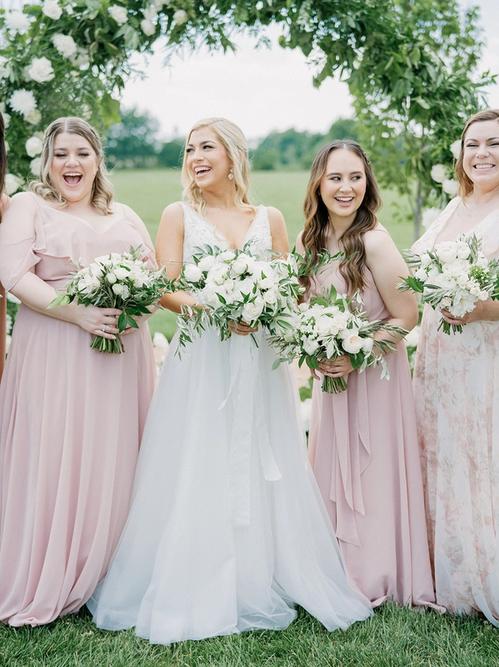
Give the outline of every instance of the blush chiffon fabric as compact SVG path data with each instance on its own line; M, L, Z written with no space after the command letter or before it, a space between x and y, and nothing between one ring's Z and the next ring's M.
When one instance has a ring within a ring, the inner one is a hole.
M372 368L360 373L354 371L348 377L347 391L337 394L322 393L319 382L314 382L309 448L310 459L321 493L338 540L347 570L352 580L375 607L388 599L404 605L431 605L435 599L429 558L420 457L417 437L414 402L409 369L404 343L399 343L396 350L386 356L390 379L380 379L380 369ZM388 319L390 315L378 291L371 273L365 269L366 287L362 293L363 307L370 319ZM335 263L322 270L313 282L311 294L324 293L333 284L340 293L346 293L346 284ZM377 233L388 233L381 229Z
M147 324L124 338L125 353L120 355L99 353L90 348L90 335L79 327L20 306L0 390L0 620L14 626L47 624L62 615L78 611L86 602L105 572L126 518L141 435L154 384L155 370ZM86 265L99 255L124 251L142 244L145 256L153 257L149 237L141 221L126 207L116 204L114 215L102 219L102 232L67 211L55 209L34 194L26 193L18 196L35 198L36 214L34 220L9 217L9 210L0 226L0 279L8 290L29 270L60 291L78 264Z

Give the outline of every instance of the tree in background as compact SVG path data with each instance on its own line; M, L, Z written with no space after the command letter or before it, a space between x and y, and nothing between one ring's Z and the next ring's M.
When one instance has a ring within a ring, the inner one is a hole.
M362 128L372 113L376 120L362 134L374 141L402 136L402 192L411 197L411 183L415 186L414 219L418 227L423 206L431 191L427 180L431 162L452 163L448 148L465 116L483 103L480 90L494 78L475 74L481 51L477 9L468 9L461 20L458 0L312 0L214 0L205 3L192 0L136 0L122 4L110 4L108 0L45 0L28 4L19 3L20 10L0 10L0 110L6 113L7 137L11 147L9 162L11 171L6 180L7 190L12 194L39 170L40 132L55 116L78 112L102 129L119 119L117 98L131 69L128 58L135 52L149 52L158 37L164 38L170 53L179 48L196 48L201 42L211 48L234 49L231 37L237 29L252 32L261 43L265 41L265 26L276 23L282 31L280 46L300 49L316 68L315 83L337 74L348 83ZM378 170L388 178L383 161Z
M157 137L159 130L159 122L153 115L146 112L139 112L134 108L121 110L121 122L110 127L106 136L106 157L110 167L127 168L140 168L157 166L158 162L159 144Z
M381 183L395 190L409 201L414 227L414 237L419 238L425 208L434 205L440 206L457 193L457 185L452 176L453 157L457 156L455 143L459 138L465 119L486 103L481 91L496 78L488 73L476 75L483 43L480 37L478 7L472 7L461 14L457 3L444 0L419 0L413 3L401 0L394 5L400 20L391 22L392 30L388 32L386 42L377 44L376 58L369 56L369 39L366 43L366 51L348 78L358 122L359 135L374 164ZM410 42L402 36L407 33L412 36Z

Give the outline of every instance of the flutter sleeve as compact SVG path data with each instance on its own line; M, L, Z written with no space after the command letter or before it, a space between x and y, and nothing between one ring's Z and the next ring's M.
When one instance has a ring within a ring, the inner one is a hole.
M36 221L38 213L38 207L35 194L30 193L19 193L13 197L0 223L0 281L7 291L11 290L24 275L32 270L39 260L34 251L38 242L36 228Z

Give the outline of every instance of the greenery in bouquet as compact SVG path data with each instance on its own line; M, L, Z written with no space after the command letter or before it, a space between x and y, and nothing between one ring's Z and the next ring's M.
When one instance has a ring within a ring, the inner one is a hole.
M310 301L300 304L295 310L290 329L273 334L269 339L279 356L275 364L276 366L285 361L290 362L297 358L300 367L304 362L313 370L318 369L320 361L331 360L344 355L349 357L353 368L360 371L373 366L380 365L382 377L389 377L384 354L394 349L394 343L388 338L382 338L380 334L392 335L397 334L402 336L406 334L405 330L380 320L369 321L361 308L360 298L357 293L352 299L338 293L332 285L327 295L313 297ZM347 389L347 378L334 378L326 375L323 380L322 390L328 393L338 393Z
M499 299L499 260L487 260L482 250L481 240L475 235L462 235L455 241L444 241L436 244L433 249L420 254L409 250L404 253L407 263L414 273L402 281L399 289L421 295L422 302L430 305L434 310L445 309L456 317L462 317L473 310L478 302L491 299ZM462 325L449 324L442 316L438 328L446 334L463 332Z
M68 304L73 302L86 306L94 306L102 308L115 308L121 311L116 324L120 334L130 327L138 328L136 317L150 314L150 308L166 293L172 290L172 283L166 276L164 269L156 270L147 265L143 258L143 251L139 248L133 248L122 254L114 253L96 258L92 263L78 271L67 284L65 291L52 302L52 307ZM125 350L119 334L115 339L108 339L101 336L93 336L91 343L91 348L102 352L121 353Z
M311 271L309 255L303 257L294 251L285 258L270 255L265 259L254 256L250 242L239 250L224 250L215 246L206 245L196 249L193 255L193 262L185 265L179 278L176 282L176 289L194 293L199 301L199 307L185 307L178 319L179 349L192 342L194 336L200 334L209 326L214 326L218 331L222 341L231 336L230 322L243 323L251 327L263 326L269 334L290 328L290 319L304 290L300 280ZM315 269L331 260L331 255L324 251L316 262Z

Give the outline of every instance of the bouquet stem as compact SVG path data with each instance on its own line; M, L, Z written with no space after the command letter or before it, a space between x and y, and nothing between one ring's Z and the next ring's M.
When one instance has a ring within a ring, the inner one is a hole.
M329 376L324 376L324 377L321 389L326 393L341 393L347 389L347 379L343 377L338 378L334 378Z
M113 353L119 354L124 352L124 347L122 342L119 336L114 339L108 339L101 336L93 336L90 347L95 350L102 352Z
M440 322L439 326L437 330L441 330L448 335L456 333L462 333L463 329L462 325L451 324L442 318Z

